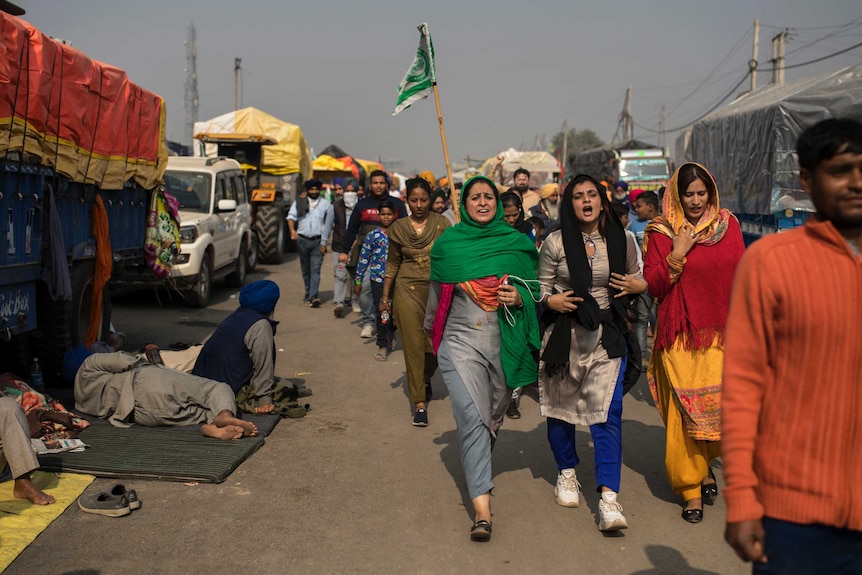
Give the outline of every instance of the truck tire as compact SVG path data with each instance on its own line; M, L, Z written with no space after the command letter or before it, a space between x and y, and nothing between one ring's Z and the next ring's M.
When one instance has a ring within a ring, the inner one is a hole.
M90 317L94 284L95 260L83 260L73 263L71 276L72 294L72 300L66 303L69 340L71 347L87 344L86 340L90 324ZM110 332L111 316L112 309L109 289L106 283L102 291L102 305L99 322L100 323L97 340L104 341Z
M235 271L225 277L226 284L231 287L241 287L244 285L247 273L248 261L248 249L244 241L240 246L239 253L237 258Z
M202 308L207 306L210 300L213 283L213 272L210 254L208 251L202 259L197 281L191 289L186 292L186 303L192 307Z
M258 259L260 263L269 264L280 264L283 257L283 248L286 234L285 230L286 226L284 215L283 203L278 199L271 203L265 204L257 204L256 211L255 231L258 239Z

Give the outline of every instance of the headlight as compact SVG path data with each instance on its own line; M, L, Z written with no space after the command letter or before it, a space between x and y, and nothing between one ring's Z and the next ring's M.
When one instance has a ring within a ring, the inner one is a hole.
M182 226L179 231L180 239L181 243L192 243L197 240L198 235L197 226Z

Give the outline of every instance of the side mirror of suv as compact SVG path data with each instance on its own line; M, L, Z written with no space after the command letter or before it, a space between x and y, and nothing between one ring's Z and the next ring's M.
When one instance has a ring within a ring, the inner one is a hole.
M219 212L228 212L236 210L237 206L236 200L230 199L222 199L218 201L217 210Z

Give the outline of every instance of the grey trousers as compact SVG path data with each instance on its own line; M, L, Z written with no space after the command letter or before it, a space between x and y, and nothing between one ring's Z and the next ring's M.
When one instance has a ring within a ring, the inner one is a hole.
M13 477L18 478L38 468L39 464L36 456L31 446L29 429L29 425L23 410L14 399L7 397L0 397L0 449L0 470L5 469L7 461Z
M484 424L470 394L452 362L445 351L446 346L442 345L438 357L438 365L449 393L458 434L461 459L470 499L474 499L492 490L494 486L492 480L492 438L490 429Z

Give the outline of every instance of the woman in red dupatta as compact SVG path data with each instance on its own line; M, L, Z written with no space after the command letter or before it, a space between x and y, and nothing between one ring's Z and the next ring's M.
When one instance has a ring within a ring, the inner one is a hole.
M704 167L694 163L685 163L677 170L669 181L663 201L663 215L648 224L644 241L644 275L649 285L649 293L658 299L658 319L653 351L648 370L648 380L653 397L666 426L666 471L672 487L685 501L682 518L694 524L703 519L703 503L712 505L719 494L709 465L720 453L720 417L722 370L724 351L724 331L735 270L744 250L740 227L736 219L728 210L720 208L718 191L714 179Z

